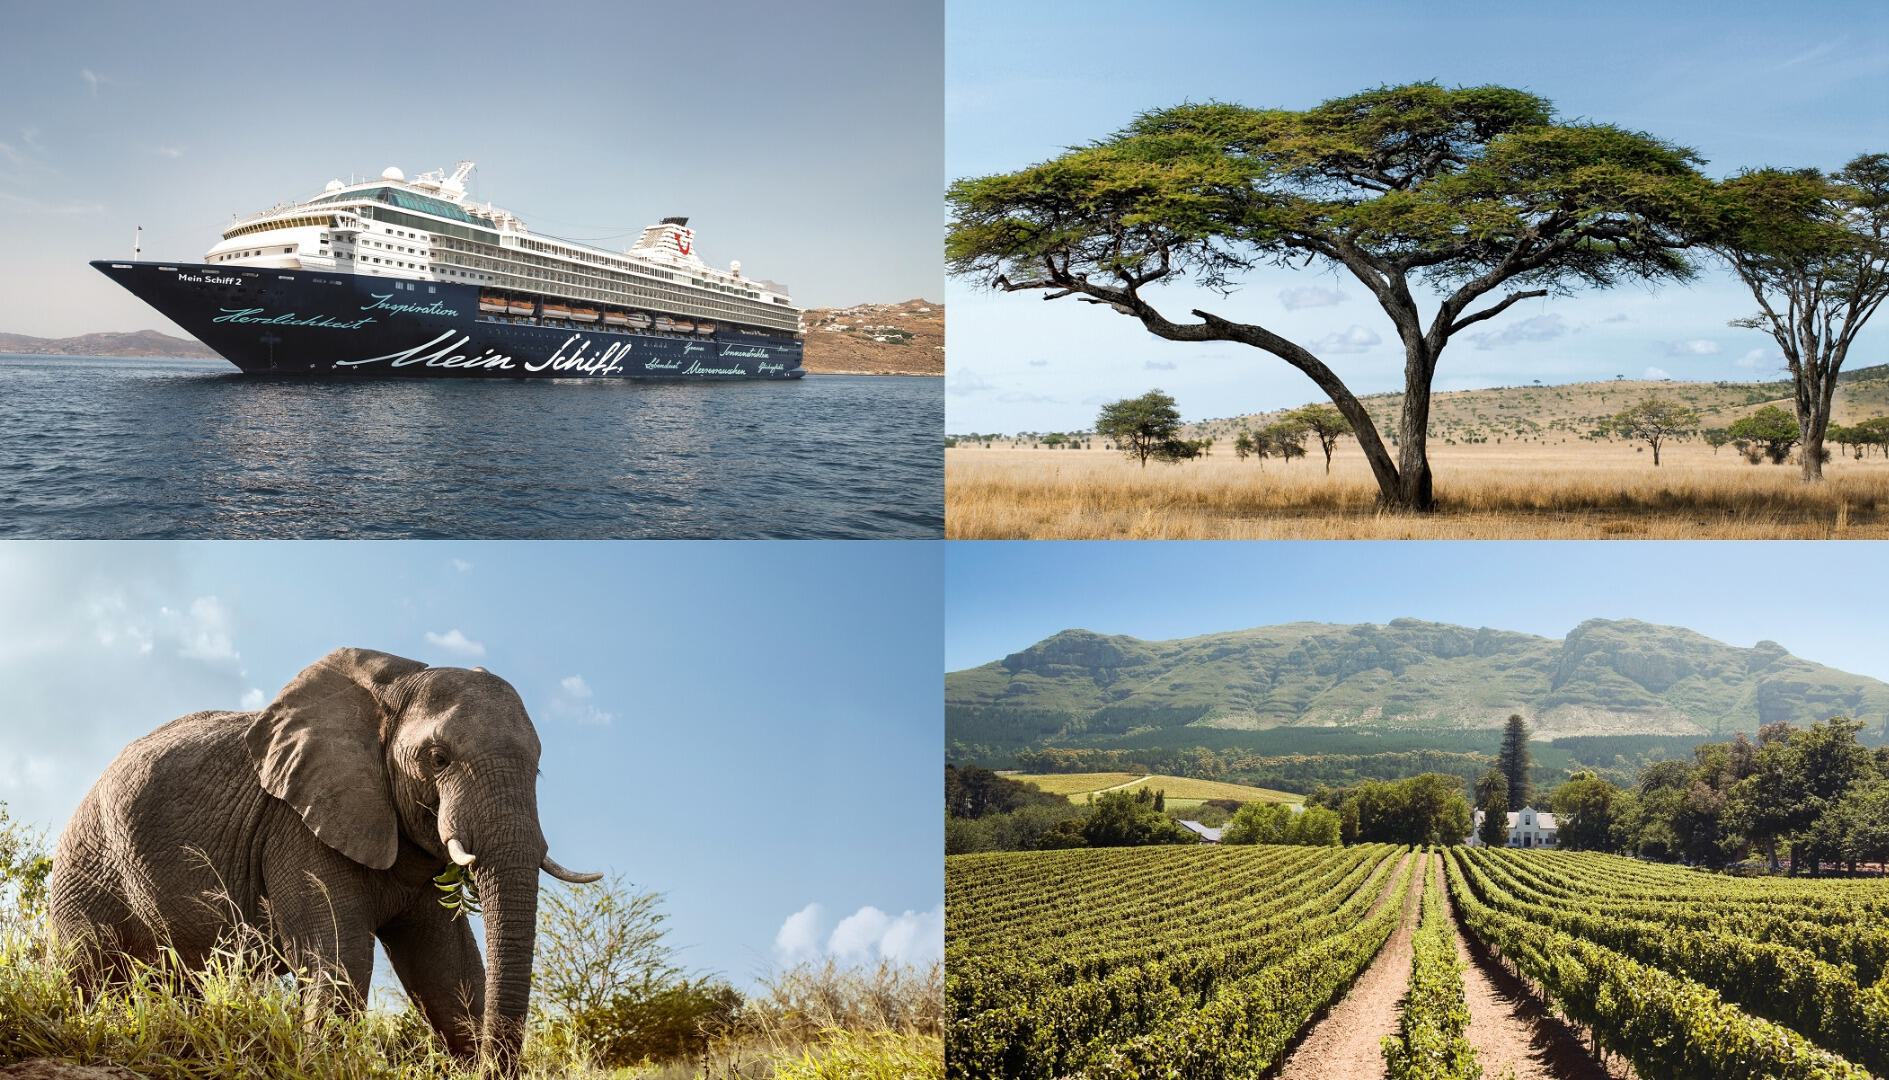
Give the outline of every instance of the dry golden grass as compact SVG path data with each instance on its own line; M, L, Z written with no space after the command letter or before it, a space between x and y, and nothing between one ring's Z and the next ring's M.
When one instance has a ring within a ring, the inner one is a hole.
M1716 454L1698 442L1668 446L1657 469L1649 452L1621 443L1571 441L1430 447L1440 511L1429 515L1385 514L1375 507L1376 488L1361 451L1349 440L1340 444L1329 478L1318 453L1293 463L1238 461L1225 446L1201 461L1140 467L1112 451L953 448L946 451L947 536L954 539L1567 539L1582 538L1693 539L1865 539L1889 537L1889 461L1838 456L1826 467L1823 485L1802 484L1796 465L1749 465L1729 446Z

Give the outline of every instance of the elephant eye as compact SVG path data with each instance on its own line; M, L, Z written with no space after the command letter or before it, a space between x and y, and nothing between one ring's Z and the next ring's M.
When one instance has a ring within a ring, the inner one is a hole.
M448 757L444 749L438 746L429 746L425 752L426 758L429 764L436 769L444 768L449 763Z

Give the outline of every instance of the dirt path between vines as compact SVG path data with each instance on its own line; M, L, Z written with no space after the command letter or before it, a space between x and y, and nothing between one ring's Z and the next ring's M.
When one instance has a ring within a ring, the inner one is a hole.
M1424 860L1413 874L1400 924L1345 995L1314 1025L1288 1057L1277 1075L1279 1080L1359 1080L1382 1077L1385 1071L1380 1039L1395 1032L1398 1002L1407 989L1413 952L1412 941L1422 890L1423 874L1430 872L1430 856L1425 852L1405 857Z
M1454 905L1446 886L1442 889L1455 931L1457 953L1464 966L1464 989L1470 1020L1466 1036L1475 1049L1486 1080L1633 1080L1631 1068L1614 1057L1612 1072L1590 1053L1584 1041L1566 1022L1553 1015L1525 985L1479 945L1472 947L1455 916ZM1434 870L1441 876L1440 860Z

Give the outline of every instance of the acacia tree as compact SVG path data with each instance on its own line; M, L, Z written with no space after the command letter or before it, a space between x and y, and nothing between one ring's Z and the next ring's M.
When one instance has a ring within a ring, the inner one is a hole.
M1352 424L1335 408L1329 405L1311 404L1294 410L1287 414L1287 418L1300 422L1319 443L1325 458L1325 472L1329 475L1333 450L1338 439L1354 433Z
M1791 449L1801 438L1800 429L1791 416L1778 407L1767 405L1732 423L1727 431L1734 441L1748 444L1759 444L1763 453L1774 464L1782 464L1788 457Z
M1156 389L1138 397L1124 399L1104 405L1095 424L1097 433L1114 440L1128 457L1138 459L1144 469L1149 456L1159 456L1164 448L1177 442L1182 422L1174 398Z
M1210 102L1145 112L1113 136L1017 172L958 180L951 185L947 259L952 273L1004 291L1041 291L1047 300L1074 296L1134 318L1157 337L1184 342L1230 341L1268 352L1310 377L1352 425L1387 507L1427 511L1434 506L1427 440L1431 386L1441 354L1454 336L1528 298L1630 280L1683 280L1693 271L1681 251L1702 228L1710 190L1694 153L1647 135L1601 124L1557 120L1545 98L1503 87L1447 88L1428 82L1370 90L1299 111ZM1225 294L1257 267L1340 266L1367 287L1391 321L1404 353L1404 391L1394 458L1362 404L1335 371L1309 348L1263 326L1199 307L1179 322L1157 309L1149 286L1189 280ZM1426 320L1416 294L1425 285L1440 296Z
M1648 443L1652 450L1654 466L1659 467L1661 445L1669 438L1682 436L1696 429L1700 420L1696 411L1677 402L1654 395L1650 395L1618 414L1611 421L1612 428L1624 437Z
M1760 311L1731 325L1768 332L1781 349L1793 381L1793 402L1803 448L1801 467L1804 481L1822 480L1823 451L1838 375L1855 337L1889 294L1889 153L1859 155L1839 171L1763 169L1748 171L1719 184L1721 218L1712 246L1729 263L1757 300Z

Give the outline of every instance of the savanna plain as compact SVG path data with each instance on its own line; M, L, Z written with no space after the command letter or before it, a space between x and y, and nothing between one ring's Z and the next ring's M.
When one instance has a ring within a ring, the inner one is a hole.
M1709 445L1704 433L1724 430L1768 407L1789 411L1788 383L1693 383L1622 380L1561 386L1525 386L1439 393L1434 399L1429 444L1438 509L1427 514L1385 510L1365 456L1348 436L1335 442L1329 468L1315 440L1300 455L1256 457L1235 454L1239 434L1262 430L1281 413L1198 421L1183 432L1195 442L1213 441L1191 460L1138 462L1089 432L955 436L946 450L946 535L958 539L1757 539L1889 539L1889 462L1878 445L1830 445L1822 482L1804 483L1794 451L1775 464L1754 445ZM1649 445L1609 431L1613 417L1649 397L1695 411L1695 430L1663 440L1656 467ZM1861 425L1889 411L1889 383L1882 368L1863 368L1842 378L1833 409L1833 425ZM1402 397L1388 393L1362 399L1382 426L1398 413Z

